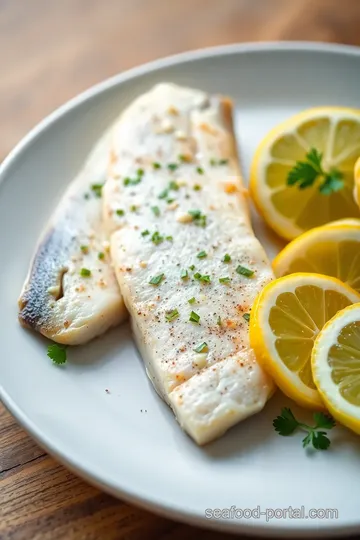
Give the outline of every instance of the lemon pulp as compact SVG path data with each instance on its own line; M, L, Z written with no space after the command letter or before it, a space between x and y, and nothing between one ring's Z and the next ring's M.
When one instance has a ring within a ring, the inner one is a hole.
M360 242L347 240L341 242L331 241L323 241L310 246L297 258L290 262L286 272L288 274L299 272L313 272L327 275L335 277L346 283L354 289L359 291L360 287Z
M350 323L343 328L338 335L337 342L330 348L328 356L328 362L331 369L331 377L333 381L338 387L340 393L345 400L353 405L360 406L360 321L356 321Z
M270 327L275 337L275 347L282 361L289 370L297 374L301 381L308 387L315 390L311 369L311 354L315 338L325 323L339 311L352 303L348 297L334 290L328 290L312 285L306 285L295 288L294 292L285 292L279 295L274 306L270 309L269 320Z

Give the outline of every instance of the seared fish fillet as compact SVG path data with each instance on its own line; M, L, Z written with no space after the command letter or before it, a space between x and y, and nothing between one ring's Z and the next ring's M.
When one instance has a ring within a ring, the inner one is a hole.
M273 391L273 383L259 366L249 345L247 316L257 293L273 276L269 262L250 225L247 202L239 171L232 126L232 106L228 99L211 97L202 92L163 83L136 100L122 115L114 130L110 173L103 192L104 218L109 231L114 231L111 240L111 254L123 297L131 316L135 336L146 365L148 374L157 391L171 407L184 430L200 445L215 439L236 423L261 410Z
M22 325L33 329L59 343L73 345L84 343L101 334L111 327L121 322L127 314L113 270L110 263L109 246L102 221L101 186L105 181L109 158L110 139L108 133L95 147L81 172L66 191L47 228L39 244L19 300L19 319ZM91 272L91 276L80 276L82 268L84 274Z

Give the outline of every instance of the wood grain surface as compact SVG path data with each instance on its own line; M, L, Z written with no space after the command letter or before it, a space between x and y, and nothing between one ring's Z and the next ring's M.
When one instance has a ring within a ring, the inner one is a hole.
M360 0L0 0L0 160L4 157L19 139L41 119L59 105L96 82L138 64L163 56L200 47L244 41L300 39L360 44ZM83 482L44 453L0 405L0 540L58 540L153 540L219 540L229 536L200 530L161 518L112 498Z

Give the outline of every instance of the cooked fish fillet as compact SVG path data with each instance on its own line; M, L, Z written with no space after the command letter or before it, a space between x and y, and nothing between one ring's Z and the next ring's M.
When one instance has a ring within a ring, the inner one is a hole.
M215 439L236 423L261 410L273 391L273 383L259 366L249 345L247 316L257 293L273 277L269 262L250 225L246 194L241 182L232 129L232 106L228 99L211 97L202 92L163 83L136 100L122 115L113 133L112 164L104 192L104 218L109 231L114 231L111 240L111 255L125 303L131 315L136 340L146 364L148 374L157 391L171 407L184 430L200 445ZM119 208L125 215L116 215Z
M93 150L82 171L68 188L45 231L38 246L19 300L19 319L22 325L32 328L58 343L73 345L84 343L101 334L111 327L121 322L127 314L113 270L110 263L109 246L102 221L101 186L105 181L109 158L110 139L107 133ZM91 272L90 276L80 276L82 268L84 274Z

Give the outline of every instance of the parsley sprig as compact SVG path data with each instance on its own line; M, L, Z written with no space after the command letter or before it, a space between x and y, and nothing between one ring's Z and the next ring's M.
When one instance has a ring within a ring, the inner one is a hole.
M66 363L67 359L67 351L66 353L67 346L61 345L59 345L55 343L52 344L48 346L47 355L53 362L54 364L58 365L62 365Z
M294 433L298 429L304 430L307 434L302 442L304 448L311 444L317 450L324 450L328 449L330 445L330 441L325 431L321 429L331 429L335 426L335 422L332 417L321 412L317 412L313 414L315 425L311 426L298 421L293 414L290 408L282 408L281 413L273 422L273 425L278 434L284 436L288 436Z
M296 186L300 189L305 189L312 186L316 180L320 179L319 192L325 195L329 195L340 190L344 187L343 175L337 168L331 168L329 172L326 172L323 168L322 164L323 154L315 148L311 148L309 152L306 155L304 161L297 161L295 165L290 171L287 177L287 185L292 186Z

